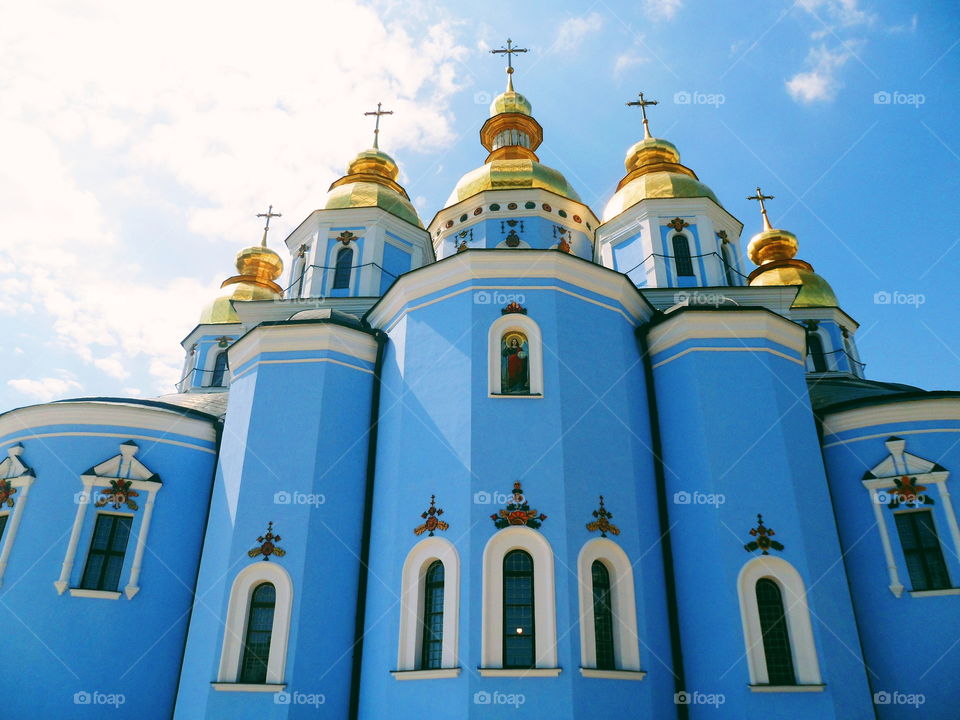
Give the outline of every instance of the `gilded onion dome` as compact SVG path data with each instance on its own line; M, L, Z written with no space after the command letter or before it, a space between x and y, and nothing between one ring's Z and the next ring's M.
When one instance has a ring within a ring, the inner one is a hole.
M331 209L378 207L418 227L423 227L418 214L405 190L396 180L399 174L398 166L390 156L378 148L375 140L375 146L358 154L349 164L345 175L333 183L330 187L324 208Z
M275 281L283 272L283 262L277 253L266 247L265 243L242 250L236 255L236 267L239 274L226 279L220 288L230 288L230 292L219 297L205 307L201 314L199 324L238 323L239 319L232 305L232 301L271 300L282 298L283 290Z
M672 143L659 138L651 137L645 121L645 138L628 149L625 159L626 174L617 186L617 190L604 209L603 222L608 221L642 200L653 198L683 198L706 197L720 204L712 190L700 181L692 170L681 164L679 151Z
M514 90L512 80L512 68L508 68L507 90L494 98L490 106L490 116L480 131L481 142L489 153L484 165L465 174L458 182L447 201L447 207L479 193L488 190L540 188L579 202L579 196L560 172L540 163L535 151L543 140L543 129L533 116L531 103L525 97Z
M809 263L795 258L798 248L798 240L794 234L785 230L772 228L762 201L770 196L763 196L758 187L757 194L761 201L761 207L764 229L752 238L747 248L748 258L759 267L749 275L748 284L753 287L776 286L801 286L792 307L838 307L838 302L833 290L827 281L815 272Z

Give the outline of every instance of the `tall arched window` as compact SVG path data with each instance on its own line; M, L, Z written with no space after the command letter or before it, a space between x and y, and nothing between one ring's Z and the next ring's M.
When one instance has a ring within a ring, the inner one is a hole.
M820 333L808 331L806 336L807 340L807 350L809 359L808 368L812 366L812 372L824 372L828 371L825 352L823 342L819 334Z
M216 357L210 383L210 387L220 387L224 386L224 379L226 370L228 366L228 358L226 350L219 353Z
M503 558L503 668L531 668L535 666L534 579L532 557L524 550L512 550Z
M690 250L689 241L685 235L678 234L673 237L672 244L677 276L695 276Z
M252 595L248 613L243 652L239 675L239 683L266 683L276 599L276 590L273 584L266 582L256 586Z
M332 289L345 289L349 288L354 253L352 248L348 247L340 250L337 255L335 266L333 285Z
M600 560L595 560L592 564L592 581L596 654L597 669L615 669L614 633L611 597L611 588L609 571Z
M426 573L424 583L424 605L422 622L423 626L420 669L435 669L442 668L444 593L444 567L442 561L436 560L431 564Z
M756 584L757 604L768 678L769 683L773 685L792 685L796 682L789 636L784 609L782 594L776 582L768 578L760 578Z

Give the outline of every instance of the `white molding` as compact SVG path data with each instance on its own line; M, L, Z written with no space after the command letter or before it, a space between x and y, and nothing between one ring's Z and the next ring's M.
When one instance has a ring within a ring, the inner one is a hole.
M640 681L647 677L647 672L640 670L603 670L592 668L581 667L580 672L583 677L591 678L606 679Z
M923 597L934 597L941 596L960 595L960 588L949 588L947 589L920 591L912 591L908 594L912 597L922 598Z
M648 334L648 347L651 357L683 342L692 339L745 339L763 338L797 352L802 359L805 353L805 328L770 311L732 311L715 310L708 312L683 312L671 315L664 321L652 328Z
M391 671L391 675L398 681L454 678L459 676L461 671L461 667L446 668L427 670L401 670Z
M821 678L803 580L797 570L787 561L778 557L760 555L748 561L739 572L737 586L751 686L768 685L768 676L756 595L756 585L758 580L765 578L775 581L780 588L786 617L788 634L798 686L820 685Z
M92 401L61 402L30 406L12 410L0 416L0 437L44 426L108 426L127 427L185 436L212 443L216 441L215 419L205 420L186 416L169 408L90 400ZM92 433L56 432L49 435L88 435Z
M218 683L236 683L239 673L244 640L246 633L250 602L254 589L261 583L268 582L274 585L276 597L270 647L268 658L266 680L266 685L280 685L283 681L290 627L293 598L292 580L285 568L275 562L259 561L247 566L235 578L230 591L218 677Z
M538 323L523 313L510 313L501 316L492 323L488 331L488 395L494 397L526 397L522 395L502 394L502 365L501 344L503 335L510 330L516 330L523 333L527 338L528 354L529 396L543 396L544 392L542 335Z
M283 691L286 687L286 683L268 683L260 684L242 683L212 682L211 687L216 691L239 692L250 692L275 693Z
M11 485L16 491L13 497L14 507L2 514L9 516L0 541L0 587L3 580L9 557L12 550L27 501L30 489L35 479L33 472L19 459L24 447L19 443L11 446L7 449L8 457L0 465L0 480L9 481Z
M901 402L893 401L883 402L883 398L878 398L881 402L853 409L828 414L823 418L824 436L837 435L846 431L875 426L890 424L950 420L960 420L960 398L935 398L919 399ZM908 430L900 434L909 434Z
M686 348L680 352L653 364L651 368L656 369L662 366L678 359L692 352L748 352L753 354L762 353L770 354L787 360L803 367L804 365L803 361L797 358L771 348L761 347L742 346L736 347L722 347L701 346Z
M478 672L481 677L556 677L562 672L562 668L558 667L542 667L519 669L489 668L484 667L478 668Z
M753 684L749 685L751 692L768 693L798 693L821 692L825 691L825 684L818 684L779 685Z
M284 325L258 326L230 346L229 362L232 380L242 373L244 365L258 356L268 353L295 352L336 352L366 362L375 363L378 343L370 333L333 323L309 323Z
M441 669L455 669L458 657L460 562L455 546L447 539L435 536L423 539L410 550L403 565L402 576L400 626L398 648L397 673L416 671L430 673L436 670L420 670L419 666L422 646L425 574L430 565L438 559L443 565L444 575L442 656Z
M122 593L118 591L106 591L78 588L70 588L69 594L74 597L95 598L117 600L122 596Z
M585 543L579 554L577 563L579 582L581 658L581 674L585 668L594 672L611 672L607 670L597 670L594 606L593 600L592 567L594 561L600 560L609 572L611 588L611 607L614 626L614 651L616 671L641 672L634 582L631 562L621 547L608 538L594 538Z
M513 526L498 531L487 541L483 555L482 668L479 673L498 674L505 676L524 676L544 669L559 672L557 665L557 651L554 562L553 552L549 542L541 533L527 527ZM511 550L524 550L532 556L534 580L535 669L503 669L503 558Z

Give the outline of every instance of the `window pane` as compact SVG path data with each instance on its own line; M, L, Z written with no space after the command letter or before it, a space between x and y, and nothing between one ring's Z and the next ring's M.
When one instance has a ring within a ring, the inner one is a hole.
M913 591L919 591L950 588L950 582L931 511L930 510L896 513L894 516Z
M262 583L253 592L248 613L247 629L238 681L248 683L265 683L266 677L275 607L275 587L270 583Z
M689 242L685 235L675 235L672 242L677 274L679 276L694 276L694 271L689 246Z
M533 667L535 663L535 639L533 573L533 561L528 553L518 550L513 550L504 557L503 640L503 666L509 668Z
M10 514L4 514L0 516L0 540L2 540L5 529L9 515Z
M102 513L97 515L91 541L91 545L81 581L81 587L85 589L116 591L118 587L133 518L129 516L121 516Z
M615 659L610 577L606 566L598 560L593 562L591 570L592 578L594 614L594 624L597 667L603 669L613 669L615 665Z
M792 656L781 591L779 587L774 581L765 578L758 580L756 587L757 602L769 683L773 685L792 685L796 683Z
M333 284L333 289L344 289L349 288L350 278L352 268L353 252L353 248L346 248L340 250L337 256Z
M424 580L424 616L422 620L423 627L420 665L420 669L434 669L442 666L443 615L444 585L444 568L442 562L434 561L427 570Z

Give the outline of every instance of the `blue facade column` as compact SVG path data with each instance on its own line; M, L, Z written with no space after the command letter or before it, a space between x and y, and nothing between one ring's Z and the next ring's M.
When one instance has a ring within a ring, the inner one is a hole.
M727 716L828 717L872 717L871 698L859 652L857 630L805 380L803 327L764 309L709 311L687 309L673 312L649 329L647 338L659 416L687 695L681 698L693 718L714 716L716 706ZM791 671L778 674L770 663L777 655L764 644L758 608L757 582L772 577L779 589L789 638ZM746 545L764 538L765 527L776 531L773 547Z

